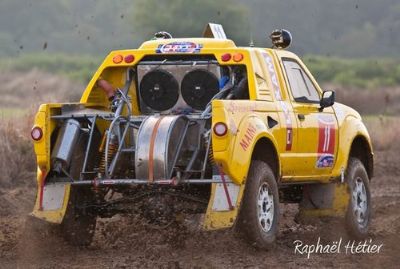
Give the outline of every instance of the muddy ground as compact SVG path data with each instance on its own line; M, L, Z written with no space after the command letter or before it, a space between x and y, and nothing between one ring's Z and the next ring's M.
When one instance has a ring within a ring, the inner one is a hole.
M209 232L201 231L192 223L188 223L183 227L170 227L160 230L155 230L143 224L141 220L134 217L115 216L110 219L99 219L94 241L90 247L80 248L69 246L61 239L49 233L45 239L38 239L35 235L24 232L26 215L30 212L34 198L34 188L33 184L0 190L0 268L233 268L304 268L308 267L365 268L397 268L400 249L400 174L398 150L390 149L386 151L376 152L376 173L372 181L373 221L370 235L373 244L384 244L379 254L345 254L344 246L339 254L312 254L309 259L304 255L294 253L294 241L299 240L309 244L315 244L320 236L322 242L331 243L342 238L343 245L348 241L343 232L340 220L317 220L310 224L297 224L294 219L297 209L294 205L283 205L280 232L275 249L270 251L258 251L235 236L232 230Z

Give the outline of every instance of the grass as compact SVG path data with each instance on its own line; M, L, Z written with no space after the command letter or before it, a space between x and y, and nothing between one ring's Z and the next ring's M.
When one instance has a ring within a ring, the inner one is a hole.
M87 55L73 55L61 54L34 53L30 54L23 54L14 58L4 58L0 59L0 70L7 70L23 72L28 72L34 68L54 74L63 75L72 80L82 83L87 83L90 79L100 64L104 57L99 57Z
M15 108L4 107L0 108L0 119L2 120L6 120L14 118L18 118L22 117L27 114L27 109L21 108Z
M400 140L399 136L400 132L400 117L398 116L369 115L362 118L370 134L374 150L380 151L391 150L400 150Z
M35 157L32 143L29 137L29 132L30 126L27 121L23 121L23 125L17 126L14 121L1 120L0 123L0 185L1 188L13 187L19 185L31 184L33 181L35 169Z
M321 83L331 83L344 86L360 88L365 88L374 89L382 87L392 87L400 84L400 59L377 58L357 59L346 59L318 56L304 56L304 62L316 78Z
M348 87L364 88L375 89L381 87L392 87L400 84L400 58L395 59L381 58L355 59L348 59L309 55L302 58L305 63L320 83L331 83ZM82 83L87 83L106 55L97 56L83 55L53 54L43 52L41 53L21 54L20 56L12 58L0 58L0 70L8 70L26 72L34 68L54 74L63 75L75 81Z

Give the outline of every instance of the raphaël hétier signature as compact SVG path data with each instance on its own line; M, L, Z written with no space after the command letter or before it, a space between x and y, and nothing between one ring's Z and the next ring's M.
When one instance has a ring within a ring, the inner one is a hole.
M333 241L327 244L321 243L321 239L319 236L316 243L308 244L302 243L304 242L300 240L296 240L293 242L294 246L294 253L296 254L307 255L308 260L312 254L338 254L342 253L347 254L371 254L380 253L380 252L384 244L376 244L372 242L372 239L368 239L363 241L350 240L345 242L344 243L341 237L338 241Z

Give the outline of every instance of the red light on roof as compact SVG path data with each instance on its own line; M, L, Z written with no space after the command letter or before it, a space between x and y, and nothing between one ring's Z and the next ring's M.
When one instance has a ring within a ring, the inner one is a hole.
M124 61L127 63L132 63L135 59L134 55L130 54L130 55L125 56Z
M231 60L232 56L230 53L226 53L221 56L221 61L226 62Z
M122 62L123 60L123 56L119 54L113 57L113 62L116 64L118 64Z
M233 56L233 61L238 62L242 61L244 57L242 53L235 53Z

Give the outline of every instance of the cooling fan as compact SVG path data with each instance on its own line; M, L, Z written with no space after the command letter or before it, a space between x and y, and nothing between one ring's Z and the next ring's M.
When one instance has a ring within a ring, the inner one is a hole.
M158 111L162 111L167 110L171 108L175 105L178 100L179 96L179 86L177 81L172 74L167 71L160 69L155 70L151 71L144 75L140 83L140 94L142 99L148 107Z
M187 73L184 77L181 84L181 93L184 100L188 105L197 110L204 110L206 106L215 94L217 94L219 90L219 82L217 77L211 72L204 69L196 69Z

